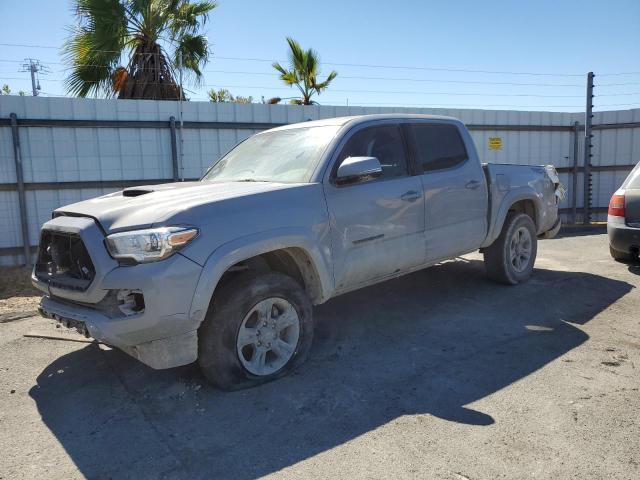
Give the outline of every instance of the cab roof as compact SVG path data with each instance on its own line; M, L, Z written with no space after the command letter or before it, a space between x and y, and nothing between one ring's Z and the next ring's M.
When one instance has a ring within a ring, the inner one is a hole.
M338 117L295 123L282 126L271 129L268 131L274 131L305 127L332 126L345 126L348 124L351 126L377 120L404 120L408 119L433 120L442 120L461 123L461 121L455 117L436 115L391 113L387 114L374 114Z

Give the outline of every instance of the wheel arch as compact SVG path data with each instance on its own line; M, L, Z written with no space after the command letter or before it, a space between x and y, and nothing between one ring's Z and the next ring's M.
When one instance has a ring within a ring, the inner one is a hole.
M497 238L502 230L504 223L509 212L514 212L525 213L531 217L536 228L536 232L539 233L541 222L540 216L542 210L541 199L532 191L528 189L523 190L519 189L510 193L503 199L491 225L489 232L482 247L486 247L492 244Z
M329 298L333 289L333 278L328 261L311 237L304 232L283 229L278 231L253 235L236 240L216 249L205 262L191 305L189 317L197 329L203 320L212 298L216 291L231 273L249 269L280 272L289 275L301 284L313 304L322 303Z

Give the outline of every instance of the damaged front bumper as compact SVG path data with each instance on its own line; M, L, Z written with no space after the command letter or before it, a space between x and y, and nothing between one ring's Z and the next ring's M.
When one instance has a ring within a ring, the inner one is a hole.
M66 327L74 329L87 337L91 337L106 344L120 349L154 369L172 368L194 362L197 358L197 331L195 330L179 334L166 338L131 344L127 340L126 335L118 335L112 330L113 320L90 309L77 305L67 304L45 296L42 300L38 310L43 317L57 320ZM120 327L126 324L140 320L138 317L119 321Z
M120 349L153 368L168 368L191 363L197 359L197 334L198 322L190 318L189 313L194 292L202 270L201 266L178 253L162 261L128 266L121 266L106 253L102 235L92 219L64 218L59 217L44 225L43 229L53 226L61 231L68 229L81 236L95 266L96 274L88 288L82 291L73 288L67 289L55 282L49 282L34 270L31 283L46 294L39 305L42 316L55 319L67 326L89 335L97 340Z

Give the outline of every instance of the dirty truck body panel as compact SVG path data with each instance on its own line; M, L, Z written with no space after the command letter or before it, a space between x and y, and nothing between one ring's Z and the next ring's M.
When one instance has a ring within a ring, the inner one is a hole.
M39 257L31 281L46 294L41 305L43 314L86 329L91 336L120 348L156 369L190 363L198 357L198 331L221 279L226 273L247 268L247 261L272 252L284 252L300 273L301 281L313 303L321 303L336 295L491 245L499 235L509 211L526 201L539 235L558 225L558 183L544 166L481 165L470 135L462 123L452 118L417 115L375 115L332 119L277 128L252 137L254 143L269 145L290 156L282 169L266 180L239 177L210 181L208 172L202 181L135 187L58 209L42 229ZM346 158L374 158L382 166L377 178L343 185L336 171ZM252 149L252 142L242 143L210 168L209 172L228 168L225 163L235 152ZM149 249L161 259L140 257L139 250ZM255 172L275 162L255 160ZM310 146L296 155L302 136ZM315 160L308 165L299 163L306 156ZM173 252L172 242L182 242Z

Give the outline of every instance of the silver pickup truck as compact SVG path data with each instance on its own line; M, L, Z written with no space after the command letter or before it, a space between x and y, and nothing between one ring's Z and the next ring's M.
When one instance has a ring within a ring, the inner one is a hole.
M42 227L38 259L32 274L33 284L44 292L40 313L126 352L154 368L167 368L198 361L206 377L223 389L243 388L277 378L299 365L309 353L313 336L312 307L338 295L423 268L477 250L483 251L488 278L507 284L525 282L533 272L538 238L553 237L559 229L558 204L565 193L553 166L482 165L464 123L452 118L420 115L371 115L305 122L273 129L249 137L212 165L200 181L134 187L57 209Z

